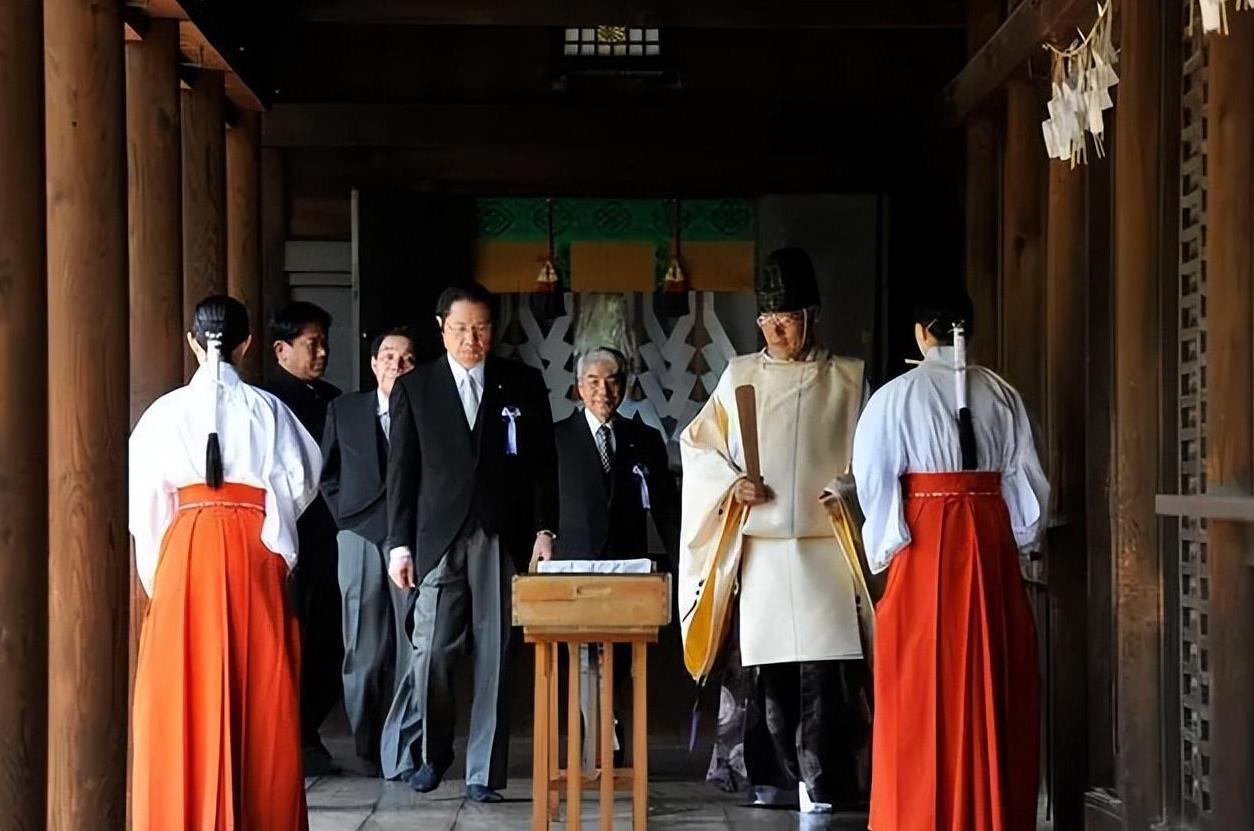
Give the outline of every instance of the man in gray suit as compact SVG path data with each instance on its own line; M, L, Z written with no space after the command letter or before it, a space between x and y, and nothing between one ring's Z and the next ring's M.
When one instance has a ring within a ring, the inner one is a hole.
M386 481L390 421L389 400L395 380L414 367L414 344L405 330L396 329L377 336L372 343L371 367L378 388L336 398L328 408L322 446L323 457L322 492L338 527L338 581L341 594L344 653L342 672L345 706L358 755L371 773L379 772L381 736L397 678L408 672L411 649L405 630L410 598L387 578L387 555L382 547L388 531ZM390 742L384 736L383 745L396 745L396 737Z

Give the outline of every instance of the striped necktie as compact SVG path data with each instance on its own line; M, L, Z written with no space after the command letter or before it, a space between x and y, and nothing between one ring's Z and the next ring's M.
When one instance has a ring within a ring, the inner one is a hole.
M611 428L608 422L601 425L596 432L597 446L600 459L603 470L606 474L610 473L612 466Z

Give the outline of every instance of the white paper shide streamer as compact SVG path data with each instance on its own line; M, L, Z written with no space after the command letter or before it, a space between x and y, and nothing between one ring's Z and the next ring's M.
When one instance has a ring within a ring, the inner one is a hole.
M1112 41L1111 2L1098 6L1098 17L1091 31L1063 50L1046 43L1045 48L1052 53L1052 95L1047 107L1050 117L1041 124L1047 152L1050 158L1070 162L1072 166L1087 162L1087 141L1090 136L1099 158L1104 156L1104 112L1114 106L1110 91L1120 80L1114 68L1118 55Z
M1228 0L1199 0L1198 4L1203 32L1208 34L1213 33L1228 35L1229 31L1227 8ZM1254 9L1254 0L1235 0L1234 9L1238 11ZM1192 33L1194 21L1193 11L1191 7L1190 14L1189 32Z

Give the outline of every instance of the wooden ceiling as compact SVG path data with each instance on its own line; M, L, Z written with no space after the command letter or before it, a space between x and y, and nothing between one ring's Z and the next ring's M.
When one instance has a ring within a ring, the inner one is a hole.
M312 22L378 25L466 25L544 27L611 25L701 28L960 28L966 24L962 0L783 0L766 4L758 0L567 0L343 0L305 0L293 9L296 19Z

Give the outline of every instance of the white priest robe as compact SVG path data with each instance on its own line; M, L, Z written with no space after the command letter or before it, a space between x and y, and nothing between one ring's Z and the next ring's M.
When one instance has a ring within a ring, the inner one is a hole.
M821 496L847 468L863 390L863 363L815 349L807 360L781 362L762 352L732 359L714 392L681 436L683 478L679 589L681 619L690 612L720 546L741 545L739 584L741 656L745 665L827 660L856 659L862 656L853 579L845 552L840 550ZM755 388L762 478L774 498L740 513L728 498L734 484L745 472L745 462L735 398L735 388L748 384ZM728 516L742 525L737 533L724 533Z

